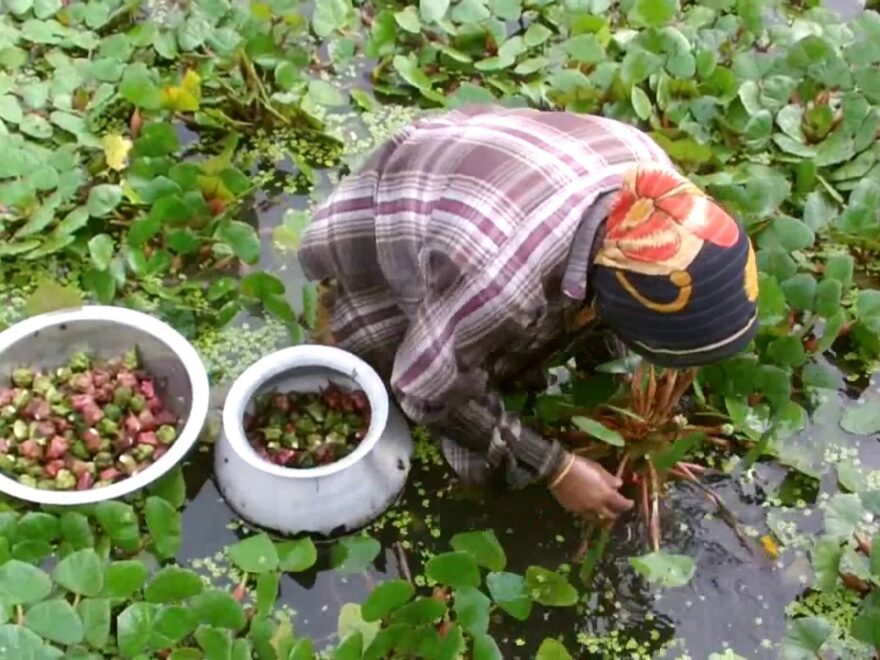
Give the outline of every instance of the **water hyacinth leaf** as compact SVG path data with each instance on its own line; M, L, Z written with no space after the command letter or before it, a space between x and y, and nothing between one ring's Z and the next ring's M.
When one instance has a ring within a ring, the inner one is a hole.
M473 587L460 587L455 590L453 595L454 601L453 608L456 614L456 621L471 635L485 634L489 625L489 613L492 602L482 591Z
M241 605L227 591L219 589L211 589L203 592L191 601L191 607L200 622L204 624L220 628L226 628L237 631L242 629L246 624L245 614Z
M94 514L100 526L115 544L125 551L133 552L137 549L140 542L140 534L137 514L131 505L116 501L103 501L94 506Z
M277 599L280 581L280 575L276 572L260 573L257 579L256 596L256 609L258 615L267 616L271 613Z
M102 649L108 643L111 624L111 612L110 601L105 598L87 598L79 602L76 609L83 623L85 641L94 648Z
M229 631L210 626L200 626L196 631L194 636L200 647L204 651L207 658L230 658L232 649L232 640Z
M276 548L279 559L279 566L280 570L288 572L301 572L309 569L317 562L317 550L311 538L305 536L304 538L293 541L276 544Z
M652 111L652 105L650 99L643 89L637 86L633 86L631 93L631 104L636 114L640 119L645 120L650 118Z
M109 265L113 255L114 249L113 239L107 234L102 233L95 236L90 239L88 245L90 255L93 266L99 270L105 270Z
M822 591L832 591L836 588L839 578L839 570L842 553L842 549L839 539L828 537L820 537L811 551L812 565L815 575L814 587Z
M850 537L862 518L864 510L861 500L858 494L847 493L849 494L837 494L832 497L825 510L825 532L829 537L842 539Z
M126 100L137 107L147 110L159 110L161 103L160 90L145 64L138 62L129 65L123 75L119 87L119 94Z
M16 559L12 559L0 566L0 597L6 603L11 605L35 603L47 597L51 591L52 585L50 577L42 570L32 565Z
M526 591L526 582L523 576L507 572L492 572L487 575L486 583L493 601L503 610L519 621L526 621L531 611L531 604Z
M29 608L25 614L24 622L27 627L47 640L65 645L76 644L83 640L85 631L82 621L73 606L64 599L59 598L39 602Z
M88 521L87 517L80 513L75 511L67 511L60 516L59 521L59 527L62 539L68 543L74 551L93 547L95 542L94 535ZM102 562L100 581L103 587L103 575L104 567Z
M562 643L555 639L551 638L544 639L537 652L536 656L536 660L572 660L572 656L568 652Z
M496 642L490 635L484 634L472 634L473 642L473 660L503 660L503 656Z
M340 609L337 622L337 634L340 638L344 638L349 635L356 632L361 634L363 638L363 646L368 647L372 642L379 630L380 626L378 622L369 623L364 621L361 614L361 606L355 603L346 603Z
M782 649L785 660L804 660L818 657L820 649L829 636L832 630L832 624L823 617L815 616L793 619L788 622Z
M425 565L425 575L444 586L459 587L466 586L479 587L481 580L480 573L477 563L470 554L463 552L449 552L433 556Z
M391 618L392 622L406 624L410 626L417 626L431 624L435 622L446 614L447 608L445 604L431 597L418 597L413 601L400 607L393 612Z
M150 485L148 489L150 493L166 500L174 509L178 509L182 507L186 501L186 486L180 466L176 466L163 477ZM212 300L209 294L207 299Z
M846 408L841 418L840 425L846 432L858 435L871 435L880 432L880 406L878 406L876 401L862 400L855 405Z
M359 573L370 566L381 550L381 546L377 540L366 536L354 536L340 539L331 549L330 554L331 566L337 571L343 574Z
M259 260L260 252L260 239L252 226L243 222L233 220L223 223L218 229L216 237L229 245L237 257L247 264L254 264Z
M313 643L311 639L305 638L301 638L296 641L288 656L289 660L313 660L314 656Z
M419 5L419 12L423 21L428 23L440 21L446 14L450 5L450 0L420 0Z
M354 631L342 638L340 642L333 651L333 656L334 660L361 660L363 653L364 645L363 636L360 631Z
M580 430L608 444L619 447L623 447L625 443L623 437L616 431L609 428L597 421L586 417L576 416L571 418L572 424Z
M399 11L395 12L394 17L397 25L406 31L418 35L421 31L421 23L417 9L413 6L409 6Z
M480 530L482 531L465 532L454 535L450 542L452 549L469 554L479 565L492 571L502 571L506 566L507 559L503 549L493 530Z
M144 597L148 603L165 603L182 601L202 593L204 584L200 576L193 571L172 565L163 568L154 575L144 590Z
M101 217L105 216L118 206L122 199L122 190L120 186L109 184L99 184L90 189L86 206L89 213L92 217Z
M102 596L110 598L117 598L122 599L127 598L140 589L146 580L148 573L146 568L142 562L137 560L122 560L110 563L106 567L104 579L104 588Z
M568 607L573 605L577 602L578 594L575 588L568 582L567 578L557 572L536 566L529 566L526 572L525 579L526 592L532 600L546 606L557 607Z
M663 587L680 587L686 585L690 580L695 572L695 563L693 559L685 555L668 554L662 550L638 557L630 557L630 564L651 583Z
M316 80L309 81L307 96L312 102L318 105L329 106L333 107L346 105L347 101L345 95L336 87L322 80Z
M858 614L853 621L850 631L853 637L866 644L874 648L880 647L880 593L876 589L863 600L859 608Z
M393 580L380 584L374 588L361 607L361 611L364 621L369 622L378 621L409 601L414 592L412 585L405 580Z
M234 564L243 571L249 573L262 573L276 570L279 562L278 553L275 546L266 534L262 533L243 540L228 548L227 553Z
M78 307L82 305L82 295L77 289L71 286L64 286L53 280L44 278L39 280L37 286L31 295L25 301L24 310L25 316L33 316L47 312Z
M679 438L669 447L654 454L653 459L654 466L659 470L666 470L672 467L686 456L691 451L702 443L705 439L705 434L701 433L692 433L680 438Z
M73 593L82 596L97 596L104 588L104 563L93 549L88 548L71 553L62 559L52 571L52 579L59 585Z
M350 0L327 0L316 5L312 17L312 28L318 37L324 38L346 26L353 9Z

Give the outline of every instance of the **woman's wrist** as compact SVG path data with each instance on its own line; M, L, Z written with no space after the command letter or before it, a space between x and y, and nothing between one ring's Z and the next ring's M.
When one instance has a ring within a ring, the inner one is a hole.
M563 461L560 468L552 475L548 487L551 490L557 487L566 477L573 467L576 460L575 454L565 452Z

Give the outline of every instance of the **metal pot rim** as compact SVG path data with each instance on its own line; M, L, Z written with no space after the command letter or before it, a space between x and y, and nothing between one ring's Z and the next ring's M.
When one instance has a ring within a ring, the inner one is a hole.
M95 321L133 328L146 333L165 344L181 363L189 379L192 393L189 414L185 424L174 444L160 459L143 470L123 480L104 487L80 491L55 491L33 488L24 485L0 473L0 491L19 499L42 504L72 506L116 499L141 489L161 477L181 461L197 441L208 413L210 390L209 380L201 358L191 343L169 325L150 315L127 308L114 306L90 305L77 308L48 312L18 322L0 334L0 354L6 351L13 345L30 335L50 327L84 321Z
M338 348L313 344L305 344L287 348L268 354L247 368L233 384L228 393L223 407L223 431L233 451L251 466L267 474L288 479L311 479L328 476L347 469L368 455L380 438L387 424L389 403L386 388L378 374L365 362L353 354ZM354 452L336 462L313 468L287 468L269 463L257 455L246 438L242 423L245 411L256 391L267 381L286 372L309 367L319 367L339 373L354 380L365 393L371 405L371 422L366 435Z

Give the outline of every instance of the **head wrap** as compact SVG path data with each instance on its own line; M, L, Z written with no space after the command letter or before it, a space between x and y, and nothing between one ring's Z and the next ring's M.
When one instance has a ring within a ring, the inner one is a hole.
M712 363L737 353L749 343L757 331L758 276L754 251L746 231L711 198L675 171L654 166L639 166L627 175L608 216L594 262L593 284L599 316L630 348L657 365L682 368Z

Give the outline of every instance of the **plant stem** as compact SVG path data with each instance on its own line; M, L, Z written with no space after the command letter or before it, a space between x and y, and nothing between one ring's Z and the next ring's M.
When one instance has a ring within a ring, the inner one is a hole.
M394 547L397 557L400 570L404 578L411 584L413 584L413 580L406 553L401 543L398 541L394 543Z
M20 604L16 606L16 618L17 624L21 626L24 624L24 614L22 606Z
M649 457L648 462L651 480L652 500L652 504L650 529L652 546L655 552L658 552L660 548L660 534L659 493L660 485L656 470L652 462Z

